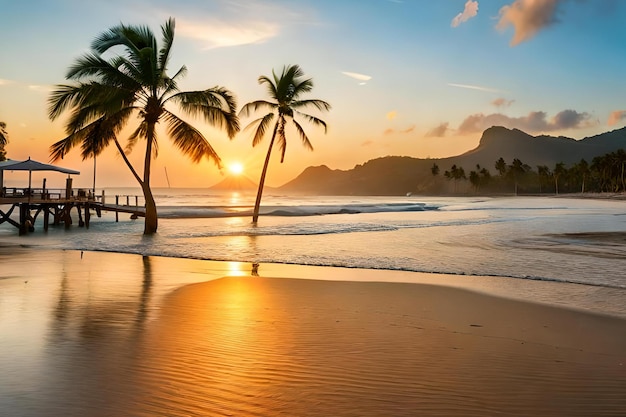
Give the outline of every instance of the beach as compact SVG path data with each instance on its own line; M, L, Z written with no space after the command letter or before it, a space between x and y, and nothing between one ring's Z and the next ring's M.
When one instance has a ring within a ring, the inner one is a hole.
M549 303L549 293L569 293L573 299L595 298L585 286L509 279L515 287L501 288L505 280L495 277L459 278L412 272L210 261L113 253L4 246L0 248L3 269L0 281L0 331L3 341L0 353L0 409L5 416L218 416L222 415L251 416L411 416L560 415L564 416L623 415L626 405L626 319L584 308ZM537 292L547 296L546 302L530 301Z

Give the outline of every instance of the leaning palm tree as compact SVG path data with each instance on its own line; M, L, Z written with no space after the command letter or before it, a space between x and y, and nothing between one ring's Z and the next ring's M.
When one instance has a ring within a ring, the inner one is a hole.
M258 100L245 104L240 112L240 116L248 116L256 110L265 108L271 110L266 115L251 122L245 130L256 126L252 144L254 147L260 143L272 121L276 118L271 139L263 167L258 189L253 215L253 224L258 221L260 206L266 175L273 146L276 140L281 153L281 164L284 160L287 143L285 128L290 120L299 134L303 144L307 148L313 151L313 146L304 130L295 118L296 114L316 125L323 126L326 134L327 126L323 120L300 111L308 107L313 107L321 111L329 111L331 106L327 102L317 99L300 99L302 94L310 92L314 86L311 78L304 78L304 73L298 65L284 66L280 77L272 70L272 78L265 76L260 76L258 80L259 84L266 84L268 93L272 101Z
M94 39L91 52L76 60L68 71L66 78L76 83L69 85L59 85L49 98L49 116L53 121L66 111L70 112L66 127L67 137L50 146L51 157L53 161L61 158L75 146L81 146L83 160L98 156L109 144L114 144L126 164L142 188L146 206L144 234L151 234L157 231L158 219L155 201L150 186L151 163L158 150L156 124L164 122L173 144L194 162L199 162L204 156L221 167L220 158L201 132L169 110L165 104L176 104L183 111L190 115L203 117L205 121L219 128L224 128L231 139L239 130L235 99L231 92L220 86L201 91L181 92L178 87L178 81L188 71L184 65L171 77L166 73L174 38L174 20L170 18L161 28L162 40L160 49L153 33L148 27L119 25L108 30ZM145 155L142 178L130 162L127 156L140 139L145 141ZM118 140L118 135L133 114L139 118L139 126L130 134L125 150ZM109 58L102 57L104 53L109 53Z

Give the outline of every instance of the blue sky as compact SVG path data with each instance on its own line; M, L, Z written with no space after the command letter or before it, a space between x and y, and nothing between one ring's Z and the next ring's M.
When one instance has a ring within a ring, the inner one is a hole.
M0 120L6 122L10 139L8 157L48 160L48 146L63 137L63 120L48 121L45 102L55 84L63 84L66 70L76 58L87 51L94 36L119 23L150 26L157 34L160 26L170 15L176 19L176 37L170 69L172 73L184 64L189 71L180 88L190 90L222 85L235 92L239 105L264 97L265 90L257 84L257 78L287 64L299 64L316 83L311 97L327 100L333 107L330 113L318 115L329 124L328 134L310 125L307 130L315 148L313 153L301 147L297 135L291 135L284 165L273 159L268 178L269 185L279 185L293 178L306 166L323 164L342 170L380 156L401 155L436 158L459 154L477 146L482 130L494 124L521 129L533 134L565 135L577 139L622 127L626 122L626 55L623 50L626 43L626 3L618 0L307 0L273 1L230 0L130 1L111 0L3 1L0 31ZM161 152L155 166L154 185L165 185L163 166L176 186L208 186L222 179L217 169L208 161L193 166L161 137ZM246 174L256 180L267 143L252 149L250 135L242 132L230 142L224 134L196 121L225 162L240 161L246 165ZM135 185L113 149L108 150L98 171L103 185ZM92 163L82 163L76 151L61 164L89 172ZM80 181L90 184L89 175L81 176ZM132 157L141 160L139 148Z

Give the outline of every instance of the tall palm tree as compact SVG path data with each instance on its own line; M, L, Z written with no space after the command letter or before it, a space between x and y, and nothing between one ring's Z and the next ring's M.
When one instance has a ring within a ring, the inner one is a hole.
M4 161L6 158L5 154L6 155L4 147L5 147L8 142L8 134L6 130L6 123L4 122L0 122L0 161Z
M53 121L66 111L70 112L66 127L67 137L50 146L51 157L53 161L61 158L74 147L80 145L83 159L98 156L109 144L114 144L128 167L142 188L146 206L144 234L151 234L157 231L158 220L156 206L150 186L151 163L158 150L156 125L163 120L167 128L167 132L174 145L194 162L199 162L204 156L221 166L220 158L201 132L169 110L165 104L175 104L183 111L192 116L200 116L207 122L219 128L224 128L231 139L239 130L239 123L236 111L236 102L232 93L223 87L215 87L201 91L181 92L178 87L178 81L188 71L184 65L171 77L166 73L173 43L175 23L171 17L161 28L162 38L160 49L153 33L148 27L119 25L97 36L91 44L92 51L75 61L68 71L66 78L76 83L69 85L59 85L49 98L49 116ZM142 178L126 156L141 138L146 141L145 155ZM139 117L139 125L129 137L126 149L122 148L117 136L133 114ZM106 51L110 54L117 51L123 52L106 59L102 56Z
M260 180L253 215L253 224L258 221L260 206L264 184L271 154L275 140L281 153L281 164L284 160L287 143L285 128L287 123L291 121L298 132L304 146L313 151L313 147L303 128L295 118L296 114L315 125L323 126L326 134L327 126L323 120L300 111L308 107L313 107L320 111L328 111L331 107L327 102L317 99L300 99L302 95L311 91L313 87L313 82L311 78L304 78L304 73L298 65L284 66L280 77L272 70L272 78L265 76L260 76L258 80L259 84L266 84L268 93L272 101L262 100L253 101L244 105L239 114L246 117L259 109L270 109L269 113L251 122L245 129L256 127L252 145L257 146L262 140L271 122L275 119L272 136L266 156Z

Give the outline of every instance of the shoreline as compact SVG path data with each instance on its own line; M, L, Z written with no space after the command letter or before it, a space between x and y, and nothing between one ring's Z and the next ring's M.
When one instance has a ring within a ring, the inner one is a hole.
M0 384L0 410L8 415L35 416L181 415L370 416L386 415L407 416L560 415L564 416L613 415L625 409L626 403L626 319L496 295L514 292L523 299L523 289L543 292L563 284L512 282L503 285L491 277L469 280L453 276L442 285L440 275L386 271L209 261L100 252L24 248L10 253L0 245L0 260L11 256L0 278L0 326L3 330Z

